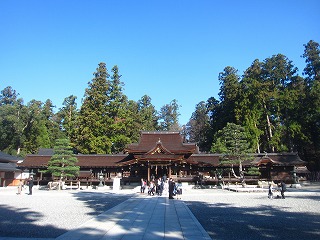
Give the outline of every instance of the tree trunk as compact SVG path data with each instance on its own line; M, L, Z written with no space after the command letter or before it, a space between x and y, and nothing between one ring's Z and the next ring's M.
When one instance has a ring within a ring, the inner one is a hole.
M273 135L272 131L271 124L269 116L267 112L267 107L265 101L263 101L264 103L264 107L266 114L266 118L268 130L269 141L272 139ZM274 152L274 146L271 146L272 152Z

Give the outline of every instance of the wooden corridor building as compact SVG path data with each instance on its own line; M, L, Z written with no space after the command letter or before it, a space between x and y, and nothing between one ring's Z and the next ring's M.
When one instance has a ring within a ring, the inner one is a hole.
M217 180L217 176L215 171L219 166L219 160L222 154L212 154L200 153L196 143L185 143L179 132L142 132L138 143L128 144L122 154L76 154L80 168L80 172L78 178L82 183L97 184L101 180L106 184L111 183L113 178L118 175L121 175L123 184L135 182L140 182L140 178L149 179L165 176L186 182L191 182L201 174L206 182L214 184ZM256 166L259 167L261 173L260 178L265 179L279 180L283 179L287 181L292 181L292 174L297 167L304 167L306 163L300 159L296 153L272 153L268 154L254 154L253 159L243 162L244 167ZM40 172L46 168L48 162L53 154L53 150L49 149L41 149L38 154L27 155L25 159L19 166L21 168L35 174L35 180L46 182L51 180L51 176L45 175ZM232 180L230 176L225 176Z

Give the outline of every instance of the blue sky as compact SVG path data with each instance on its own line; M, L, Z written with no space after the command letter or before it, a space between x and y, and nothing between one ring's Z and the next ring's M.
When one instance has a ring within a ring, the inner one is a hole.
M73 95L78 97L78 107L80 107L84 92L99 62L105 62L110 71L114 65L118 65L124 84L124 92L129 99L137 101L145 94L149 95L157 110L175 98L180 106L180 124L186 124L195 108L196 104L211 97L218 97L219 88L218 75L227 66L235 67L241 75L256 58L261 61L278 53L285 54L299 69L301 74L305 65L304 60L300 57L303 53L305 45L310 39L320 43L320 1L316 0L221 1L209 0L166 0L158 1L102 0L34 1L0 0L0 90L11 85L20 95L26 103L33 99L44 101L49 98L57 108L61 107L64 98Z

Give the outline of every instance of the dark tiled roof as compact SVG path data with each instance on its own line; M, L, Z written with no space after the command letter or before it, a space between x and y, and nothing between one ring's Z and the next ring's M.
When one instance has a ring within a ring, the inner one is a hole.
M84 167L105 167L103 166L110 167L117 166L117 162L118 162L127 157L127 154L118 154L114 155L79 155L75 156L78 158L78 165Z
M118 162L127 157L129 155L123 154L118 154L116 155L74 155L77 157L78 161L77 165L83 167L110 167L117 166L117 162ZM50 159L52 155L27 155L24 161L23 162L19 164L19 166L24 167L46 167L48 162Z
M134 163L135 161L132 154L101 155L82 155L78 154L80 155L76 155L78 161L77 165L84 167L116 167L124 163ZM302 166L306 165L306 162L301 160L299 156L295 153L271 153L266 155L264 154L253 154L251 159L243 162L243 165L258 165L262 162L270 162L274 165L291 166ZM201 166L219 166L219 160L222 154L193 154L185 160L185 162ZM21 163L17 166L31 168L42 167L46 167L52 155L27 155L25 160ZM151 158L153 155L148 156Z
M22 158L10 155L0 151L0 162L16 162L22 160Z
M192 154L187 160L187 162L200 165L217 166L219 165L219 159L221 155L219 154Z
M7 172L19 171L21 170L17 169L17 165L14 163L1 163L0 161L0 171Z
M182 137L179 132L141 132L140 140L139 143L130 144L126 147L125 151L131 153L144 153L148 152L153 149L154 149L158 142L161 142L163 146L171 152L174 153L181 153L185 152L194 153L196 149L196 144L184 143Z
M50 148L40 148L38 151L38 155L53 155L54 154L54 150Z
M300 158L297 153L270 153L266 154L259 154L255 155L254 161L249 162L254 165L258 165L262 163L268 162L268 161L274 165L285 165L283 166L289 165L293 166L294 165L306 165L306 162L300 159Z

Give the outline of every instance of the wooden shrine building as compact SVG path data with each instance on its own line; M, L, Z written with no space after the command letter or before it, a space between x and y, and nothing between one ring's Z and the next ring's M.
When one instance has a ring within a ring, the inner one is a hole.
M102 179L105 184L111 183L114 177L121 175L123 184L129 184L135 182L140 182L141 177L150 181L154 178L166 176L185 182L193 182L200 174L208 183L217 181L216 169L220 167L219 162L221 154L212 154L200 153L196 143L185 143L179 132L141 132L139 143L128 144L122 154L89 154L85 155L81 154L76 155L80 169L78 180L91 184L96 184ZM259 167L261 173L260 178L276 180L283 179L289 181L292 177L292 173L298 167L304 167L306 163L300 159L296 153L285 153L279 154L273 153L271 154L254 154L254 158L243 163L244 167L256 166ZM41 149L38 154L27 155L25 159L19 166L23 171L27 170L36 176L34 179L44 183L51 180L51 176L43 174L40 171L46 169L48 162L53 154L53 150L49 149ZM228 179L232 181L230 174Z

